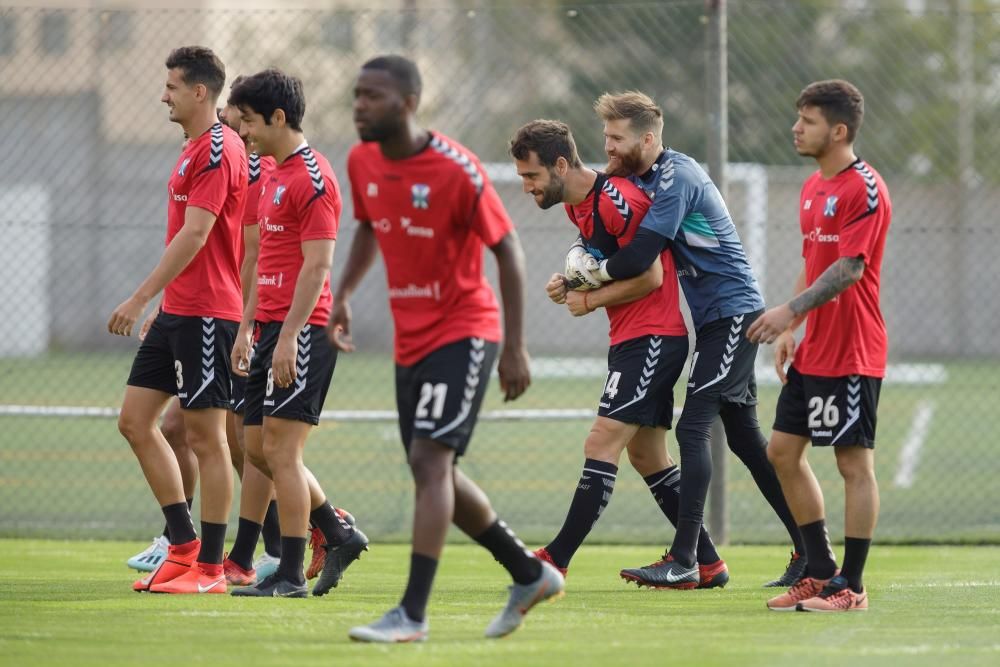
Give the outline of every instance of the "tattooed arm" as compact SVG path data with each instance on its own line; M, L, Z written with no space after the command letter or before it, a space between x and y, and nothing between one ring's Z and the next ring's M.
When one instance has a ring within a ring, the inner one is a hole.
M808 312L828 302L861 279L865 267L864 260L859 257L842 257L836 261L821 274L812 285L803 290L787 303L769 310L754 322L748 330L747 335L752 342L773 343L782 333L799 325L804 319ZM799 279L797 287L804 286L804 273Z
M836 261L819 276L812 286L811 286L787 303L796 317L800 317L809 311L826 303L857 282L862 278L865 267L864 260L859 257L842 257Z

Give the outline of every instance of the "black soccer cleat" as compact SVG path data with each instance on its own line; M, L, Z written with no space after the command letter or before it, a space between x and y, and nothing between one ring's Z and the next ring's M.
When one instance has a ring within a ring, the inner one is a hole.
M242 587L233 590L231 595L236 596L261 597L277 597L304 598L308 596L308 588L305 583L301 585L279 578L276 573L267 577L253 586Z
M646 586L659 589L693 589L698 587L700 583L700 574L697 562L691 567L686 567L675 560L671 554L667 553L661 560L644 567L621 570L620 574L621 578L627 581L636 583L639 588Z
M777 579L763 585L763 587L774 587L789 588L793 586L801 580L805 576L807 563L805 556L793 551L788 565L784 573Z
M324 545L323 548L327 551L324 565L317 582L312 591L313 596L321 596L326 594L333 588L337 587L345 571L354 561L359 559L362 552L368 550L369 539L360 529L355 528L353 534L342 544L335 546Z

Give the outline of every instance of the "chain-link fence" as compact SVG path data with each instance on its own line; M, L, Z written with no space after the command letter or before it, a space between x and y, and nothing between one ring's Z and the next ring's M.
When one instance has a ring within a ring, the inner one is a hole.
M485 162L517 226L528 257L527 324L535 380L513 420L493 388L464 467L485 487L502 516L530 540L551 538L563 519L582 461L582 445L604 384L608 321L599 313L577 319L547 301L542 287L575 234L562 214L539 211L514 178L505 150L510 136L522 123L538 117L561 118L573 126L584 160L602 162L602 134L590 104L604 90L642 89L665 108L667 144L704 160L708 139L708 20L703 0L668 2L449 2L349 0L325 8L266 10L94 10L0 9L0 216L0 535L143 536L158 529L159 511L113 418L137 342L105 334L107 317L154 265L162 250L165 225L164 186L183 138L159 102L166 54L180 44L210 45L225 62L230 77L275 65L303 78L307 97L306 135L331 161L346 191L344 160L356 138L349 114L353 81L361 62L378 53L400 52L416 58L425 80L421 121L467 144ZM790 142L797 92L816 78L847 77L866 94L867 115L857 148L889 183L895 213L883 265L883 307L889 328L891 365L880 405L877 462L882 493L881 538L1000 540L998 374L1000 370L998 238L993 213L1000 205L1000 8L989 2L731 0L728 4L729 205L770 304L786 300L799 269L798 188L814 165L797 157ZM337 504L353 509L370 534L385 539L408 534L412 489L394 421L390 324L384 280L376 269L354 298L356 355L341 357L326 406L336 413L315 431L305 456ZM665 542L670 534L639 475L624 471L594 539ZM727 497L731 539L778 542L784 533L741 466L730 457ZM829 451L810 456L824 485L833 531L839 535L843 489ZM761 420L768 431L778 388L766 348L760 356ZM348 196L333 276L337 276L354 232Z

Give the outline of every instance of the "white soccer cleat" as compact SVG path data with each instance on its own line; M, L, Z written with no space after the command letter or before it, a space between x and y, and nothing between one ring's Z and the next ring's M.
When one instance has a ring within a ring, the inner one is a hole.
M253 564L253 568L256 572L258 581L262 581L276 572L280 562L280 558L271 555L266 552Z
M352 640L365 642L386 643L423 642L427 639L429 631L429 624L427 620L420 622L414 621L408 617L403 607L399 606L390 610L379 620L369 625L354 627L349 631L349 635Z
M161 535L154 538L150 546L140 553L128 559L127 566L138 571L149 572L155 571L163 562L167 557L168 549L170 545L167 537Z
M525 615L536 605L544 600L557 599L563 595L564 583L564 577L555 567L546 562L542 561L542 571L539 579L532 583L524 585L514 584L509 587L510 595L506 606L490 623L485 632L485 636L489 638L501 638L517 630L523 623Z

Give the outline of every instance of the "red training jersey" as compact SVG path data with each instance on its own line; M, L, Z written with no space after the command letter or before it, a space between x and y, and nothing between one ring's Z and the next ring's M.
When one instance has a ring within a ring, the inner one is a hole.
M503 205L476 156L459 143L434 132L427 146L417 154L402 160L387 160L375 142L357 144L350 152L347 163L355 214L360 223L372 225L385 262L390 304L395 324L395 359L399 365L410 366L434 350L462 338L479 337L497 343L501 338L499 308L494 294L483 273L483 246L493 246L514 229Z
M243 141L236 132L221 123L216 123L206 132L186 144L168 181L168 225L166 244L170 243L184 225L188 206L204 209L217 216L205 244L183 271L165 287L162 312L184 316L214 317L234 321L241 320L242 302L239 270L242 250L242 221L248 182L248 163Z
M842 257L861 257L866 264L861 280L824 305L808 312L806 323L806 333L795 354L794 366L801 374L830 377L841 377L855 374L882 378L885 374L888 345L885 325L880 309L880 276L884 245L891 218L891 203L888 191L880 175L864 161L858 161L829 180L823 179L818 171L803 183L800 202L800 217L807 286L812 284L829 266Z
M257 225L259 221L258 210L261 190L268 177L272 174L276 167L276 162L272 156L260 156L256 153L252 153L248 156L249 174L247 199L243 219L243 226Z
M261 181L258 209L260 246L257 268L257 305L255 319L260 322L283 322L291 306L299 273L303 265L302 242L311 240L336 239L342 203L338 184L332 169L324 156L305 145L290 156ZM328 275L307 323L326 326L332 309L332 298Z
M664 274L662 286L640 299L629 303L609 306L605 309L610 322L610 344L615 345L628 340L648 335L682 336L688 334L679 306L679 290L672 253L667 249L660 256ZM598 214L605 228L615 239L619 248L627 245L632 240L652 201L636 186L625 178L611 177L604 181L599 195ZM570 219L586 239L594 236L594 202L600 178L584 201L575 205L566 204L565 209Z

